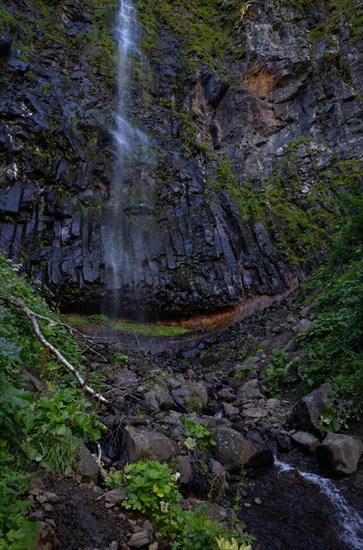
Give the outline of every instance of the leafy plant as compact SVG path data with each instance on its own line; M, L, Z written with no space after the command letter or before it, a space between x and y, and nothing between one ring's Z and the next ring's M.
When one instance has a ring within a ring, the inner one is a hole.
M157 461L150 461L148 462L139 462L125 466L125 476L127 483L125 490L127 497L123 504L125 508L130 508L145 513L159 514L163 502L169 505L178 502L182 499L176 483L178 476L172 472L168 466Z
M237 381L240 381L249 376L254 369L254 365L253 364L247 365L246 365L239 367L235 374L235 377Z
M114 356L114 363L124 363L128 362L129 358L129 356L120 352L116 352Z
M357 406L361 401L363 390L363 371L361 367L363 359L363 303L361 298L363 293L363 197L353 203L356 212L347 222L334 246L327 263L315 273L308 286L312 292L312 299L316 300L316 318L307 331L297 336L296 344L306 350L307 356L305 368L302 375L304 380L311 386L329 381L338 397L351 401L352 419L359 412ZM336 408L337 422L341 423L346 413Z
M252 546L248 544L244 544L240 545L236 539L232 538L230 541L225 539L221 537L217 539L216 540L219 550L252 550Z
M115 472L110 471L107 477L105 478L104 483L106 487L108 490L115 489L123 487L125 480L123 475L121 471L113 471Z
M211 432L199 423L187 417L183 417L182 421L184 428L187 443L187 440L190 450L196 446L200 449L206 451L210 449L210 447L216 445ZM195 444L193 445L191 440L194 440Z
M24 492L28 487L28 477L20 472L22 466L17 460L14 464L14 457L1 446L0 449L0 550L21 550L30 549L35 547L36 535L37 529L35 524L28 521L24 516L31 503L28 501L20 499L19 495Z
M216 539L222 537L228 540L233 537L241 543L249 542L252 538L246 534L240 535L236 532L225 529L219 523L212 520L205 511L199 510L195 511L185 510L178 503L183 499L177 487L178 474L174 474L168 466L155 461L149 462L138 462L125 467L125 476L127 484L124 489L128 496L123 502L123 506L149 515L155 521L157 529L157 536L162 539L168 538L171 542L171 549L176 550L190 550L194 549L201 550L207 548L211 550L218 550Z
M249 354L247 348L243 347L239 349L236 354L236 360L239 361L243 361L247 358Z
M280 396L286 388L291 380L291 376L289 372L289 368L290 364L288 354L281 348L275 348L270 356L268 365L265 372L266 372L268 387L272 395Z
M11 549L30 549L34 540L35 526L26 520L24 516L29 503L21 498L27 486L27 473L32 461L36 461L58 473L62 473L67 466L72 466L79 446L79 439L87 438L94 441L99 437L102 426L90 411L90 403L84 396L81 388L72 387L57 361L46 352L35 336L28 320L17 308L7 302L8 293L19 298L38 314L47 317L49 321L39 319L42 331L50 342L78 369L82 370L82 357L77 344L65 329L57 323L57 316L26 282L13 269L11 264L0 255L0 366L0 550ZM53 380L48 380L49 394L40 396L25 390L25 371L31 371L37 375L41 372Z
M349 430L352 424L353 424L359 420L363 412L363 402L351 400L346 401L338 399L336 392L328 392L323 399L325 405L321 413L321 422L323 429L327 432L339 432L343 430Z

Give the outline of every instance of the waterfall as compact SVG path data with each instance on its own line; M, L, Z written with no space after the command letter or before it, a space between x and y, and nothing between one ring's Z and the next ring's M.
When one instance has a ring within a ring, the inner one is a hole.
M132 176L132 167L146 162L147 150L149 143L147 136L138 128L134 125L128 114L132 109L134 92L132 88L135 63L145 63L140 48L140 41L141 31L138 23L136 10L131 0L120 0L115 32L118 50L118 100L115 115L115 127L112 131L116 153L115 157L113 175L102 233L105 266L104 285L108 298L112 303L112 307L106 306L106 312L115 316L119 314L122 297L123 277L123 272L132 273L133 265L133 249L130 243L130 221L126 215L130 210L130 194L137 198L139 207L142 206L142 191L133 189Z
M337 517L340 522L342 531L341 538L347 544L347 548L357 550L363 548L363 519L355 509L351 508L339 491L334 482L318 475L302 471L297 469L300 476L304 478L307 482L312 483L318 486L321 492L327 496L334 507L336 511ZM275 456L274 464L281 473L295 470L295 468L280 460Z

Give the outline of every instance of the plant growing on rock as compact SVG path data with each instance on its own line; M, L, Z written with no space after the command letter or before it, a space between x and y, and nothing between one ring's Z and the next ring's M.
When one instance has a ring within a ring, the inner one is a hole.
M187 417L183 417L182 422L184 426L186 441L191 440L189 443L189 447L194 448L197 446L200 450L209 451L210 447L216 445L216 442L213 440L211 432L199 423ZM194 445L190 442L195 441Z
M344 426L345 422L353 419L362 413L361 398L363 390L363 371L361 367L363 358L363 307L362 303L363 283L363 263L362 259L363 241L363 199L353 201L355 213L347 222L333 248L327 264L318 270L308 284L312 291L312 299L317 298L316 318L307 331L297 336L295 340L297 345L304 348L307 353L306 366L301 376L311 387L329 381L337 396L351 403L343 412L341 407L333 407L329 414L330 426Z
M178 475L173 473L168 466L157 461L151 461L147 462L139 462L125 466L125 478L127 482L125 489L127 497L123 504L125 508L129 508L139 511L143 513L157 515L172 504L179 502L182 498L177 487L177 483Z
M200 510L196 512L189 510L185 510L178 504L183 500L177 485L178 474L174 474L168 466L155 461L139 462L125 466L125 479L126 483L124 487L127 497L123 502L123 506L128 509L136 510L151 516L157 527L157 536L162 539L168 538L171 542L171 546L173 550L203 549L218 550L217 539L220 538L226 541L233 537L241 544L251 541L251 537L246 534L240 535L236 532L231 532L224 528L217 522L212 520L205 511Z
M269 390L272 395L280 396L289 384L291 380L291 376L289 371L290 363L287 353L281 348L275 348L270 356L268 365L265 372L266 373Z

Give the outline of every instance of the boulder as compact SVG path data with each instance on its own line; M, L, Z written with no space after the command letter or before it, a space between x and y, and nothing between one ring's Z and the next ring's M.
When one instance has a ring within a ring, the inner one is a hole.
M294 433L291 437L293 444L304 452L310 454L314 452L320 443L318 438L311 434L306 432L299 431Z
M320 424L320 419L322 411L325 406L324 399L325 394L332 391L331 385L327 382L303 398L298 402L293 411L293 419L300 430L308 432L316 436L320 440L322 440L325 434L323 429Z
M115 506L121 503L127 496L125 492L123 490L119 489L113 489L104 494L105 505L107 509Z
M157 460L164 463L174 456L175 452L174 446L168 438L161 433L149 431L145 429L132 426L126 426L124 436L124 444L126 448L129 462L135 462L139 460Z
M175 407L175 404L173 399L167 388L159 384L156 384L153 389L146 393L144 397L146 403L152 408L158 411L159 409L165 410L169 410Z
M238 391L237 396L237 402L239 403L251 400L259 399L263 397L258 385L258 381L255 379L248 381L242 385Z
M240 433L232 429L224 427L214 429L213 436L216 442L214 449L214 457L224 466L226 470L233 470L242 466L255 468L264 465L273 463L273 457L271 452L265 445L251 439L246 438Z
M269 415L269 414L268 410L264 408L259 406L255 407L248 406L247 408L243 409L243 415L250 418L257 419L263 418Z
M199 413L203 411L206 407L208 402L208 397L207 390L203 382L196 382L184 381L179 388L172 390L172 395L174 400L176 404L180 407L186 412L195 412Z
M317 448L316 453L318 464L321 471L324 475L344 474L348 475L353 473L357 470L358 463L363 451L363 446L362 442L359 438L350 436L343 434L337 434L329 433L321 445Z
M82 443L79 450L79 457L76 469L78 474L81 478L81 482L88 482L92 481L96 483L98 479L99 471L99 467L94 457L88 449Z
M189 484L192 478L193 473L192 468L192 466L189 457L186 455L181 455L183 456L178 456L176 460L177 466L177 470L180 474L179 482L182 484Z

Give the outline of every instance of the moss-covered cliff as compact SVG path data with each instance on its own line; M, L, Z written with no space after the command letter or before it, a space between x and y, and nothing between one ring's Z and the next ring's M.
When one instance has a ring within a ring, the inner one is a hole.
M154 151L147 164L128 167L129 192L120 216L130 263L123 270L122 308L130 312L139 307L154 315L187 315L230 308L238 302L259 294L277 294L286 290L296 276L301 276L319 261L349 205L345 194L361 189L362 113L361 3L339 0L219 1L175 2L140 0L136 2L143 30L142 47L150 63L135 59L128 117L149 136ZM111 136L116 95L114 24L117 9L116 0L61 1L50 4L42 0L9 1L1 6L1 77L0 196L2 217L0 249L53 289L65 307L86 303L95 308L103 295L104 254L101 236L113 170L114 147Z

